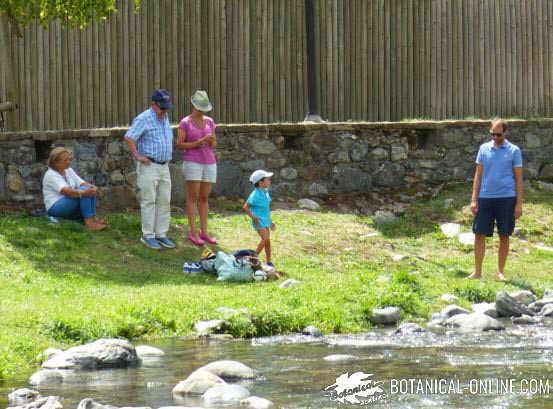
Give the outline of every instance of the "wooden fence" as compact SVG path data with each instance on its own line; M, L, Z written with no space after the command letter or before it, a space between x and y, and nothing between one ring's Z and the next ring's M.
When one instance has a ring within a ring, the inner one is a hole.
M189 97L195 89L207 89L215 105L213 116L222 123L302 121L307 111L304 0L145 0L139 13L134 12L131 0L119 0L120 12L108 21L96 23L83 30L69 30L55 23L46 30L34 25L25 29L23 38L12 38L11 50L20 104L14 123L7 124L10 129L50 129L106 127L129 124L133 117L148 105L151 92L155 87L166 87L174 95L176 104L172 117L175 122L189 111ZM378 121L411 118L518 117L552 116L553 60L553 0L315 0L318 86L321 116L332 121L357 120ZM4 66L6 62L0 61L0 87L5 88Z

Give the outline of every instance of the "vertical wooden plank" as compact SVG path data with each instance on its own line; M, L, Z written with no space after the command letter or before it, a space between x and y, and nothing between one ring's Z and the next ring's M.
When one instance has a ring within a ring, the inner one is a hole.
M534 10L534 14L537 24L534 24L535 42L534 44L536 48L534 61L537 72L538 80L536 92L537 98L535 102L537 105L536 114L542 117L545 115L544 104L544 66L543 53L544 45L542 40L542 36L544 31L543 20L543 10L542 6L543 0L536 0L536 4Z
M372 72L369 54L369 42L372 35L372 28L370 22L372 11L372 5L368 2L363 2L361 15L362 23L359 27L360 45L361 49L358 55L361 59L356 63L363 67L361 71L360 94L361 99L360 103L361 119L366 120L372 116L371 104L369 104L373 97L370 92L372 88Z
M137 35L133 12L134 6L133 1L129 1L125 1L121 11L124 15L125 24L128 26L127 33L125 40L126 44L126 48L125 57L127 62L126 69L127 73L126 82L126 89L128 90L127 101L125 116L130 120L137 112L135 105L137 100L137 94L139 91L139 83L137 79L137 65L138 65L136 49Z
M544 13L546 20L544 35L544 48L543 52L545 53L544 59L545 65L544 73L545 79L544 89L545 95L545 114L547 117L551 117L553 113L552 111L551 75L553 75L551 61L552 55L551 50L552 42L551 44L552 26L553 21L551 14L551 2L544 2Z
M76 103L75 96L75 91L76 85L74 71L75 73L75 58L73 50L74 50L74 35L75 33L73 29L67 29L66 34L65 48L67 57L67 81L68 103L68 110L67 127L71 129L75 129L75 107Z
M37 27L37 47L33 50L36 54L36 68L37 72L36 97L36 106L38 122L35 125L35 129L45 129L45 109L44 90L43 86L44 80L44 62L43 60L44 56L43 52L44 50L43 46L44 42L43 35L43 27Z

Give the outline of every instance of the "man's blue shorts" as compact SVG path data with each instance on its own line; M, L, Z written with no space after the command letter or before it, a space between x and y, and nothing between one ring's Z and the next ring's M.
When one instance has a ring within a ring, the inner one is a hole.
M478 199L478 211L473 222L473 233L478 234L483 234L489 237L493 236L494 229L494 225L497 224L498 234L501 236L511 236L514 230L515 222L514 212L516 203L516 197L508 198L482 198Z

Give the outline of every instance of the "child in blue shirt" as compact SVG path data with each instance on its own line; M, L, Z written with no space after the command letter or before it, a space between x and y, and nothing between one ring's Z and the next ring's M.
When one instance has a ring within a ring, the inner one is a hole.
M255 190L251 193L243 207L244 211L251 217L253 226L261 237L261 240L257 246L256 253L259 254L265 249L266 259L267 265L274 267L271 261L271 251L270 230L275 230L275 226L271 220L270 205L272 200L267 188L271 185L271 179L273 173L262 170L257 170L252 173L249 180L255 185Z

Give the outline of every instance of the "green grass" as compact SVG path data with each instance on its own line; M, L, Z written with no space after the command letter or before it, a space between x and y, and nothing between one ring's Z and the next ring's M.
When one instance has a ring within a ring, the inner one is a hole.
M226 331L234 336L249 337L297 331L308 325L315 325L325 332L358 332L370 327L368 316L374 307L400 306L403 320L423 320L445 305L439 298L444 292L460 296L459 304L468 308L472 302L492 301L498 290L530 289L541 296L545 288L553 288L553 254L535 249L531 244L541 242L552 247L553 201L550 193L528 188L523 217L518 225L527 241L513 239L507 274L511 281L502 284L491 280L496 261L497 239L488 241L488 256L485 261L485 281L472 283L463 279L472 270L472 249L440 233L439 224L450 221L462 223L464 231L469 231L472 219L468 207L469 184L446 189L436 199L413 202L399 221L381 227L375 226L370 217L335 213L329 208L321 212L297 211L274 211L274 220L278 228L273 237L276 264L291 277L305 282L301 287L278 289L279 282L219 283L211 276L186 277L181 273L183 261L198 259L201 251L187 244L185 220L182 215L173 218L171 236L178 240L178 249L165 251L151 251L138 242L140 227L139 217L131 212L106 215L112 227L106 232L90 233L71 221L49 226L45 219L13 215L0 216L0 358L0 378L24 376L36 368L39 353L47 347L66 347L104 337L149 338L191 334L194 321L218 317L217 307L247 307L252 315L251 322L240 315L230 319ZM214 202L219 210L210 215L210 223L225 251L256 247L257 237L235 201ZM407 258L399 262L392 261L393 254L405 254ZM446 209L443 201L448 198L454 198L454 206ZM378 236L366 235L378 231Z

